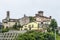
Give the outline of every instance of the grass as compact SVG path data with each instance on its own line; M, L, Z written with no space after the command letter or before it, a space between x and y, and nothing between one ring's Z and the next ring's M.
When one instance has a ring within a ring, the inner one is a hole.
M60 36L58 35L56 35L56 40L60 40Z

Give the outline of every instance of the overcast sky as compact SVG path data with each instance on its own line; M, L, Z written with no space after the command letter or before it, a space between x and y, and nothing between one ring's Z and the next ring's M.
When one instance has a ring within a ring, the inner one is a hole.
M3 18L4 19L6 16L6 11L10 11L10 17L13 18L19 18L23 17L24 13L25 14L28 16L33 16L40 10L44 11L44 15L47 16L51 16L57 20L59 26L60 24L60 0L0 0L0 20L1 22Z

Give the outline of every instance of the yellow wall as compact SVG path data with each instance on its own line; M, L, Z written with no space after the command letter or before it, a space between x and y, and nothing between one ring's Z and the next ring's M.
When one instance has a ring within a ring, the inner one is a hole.
M29 23L23 26L22 30L24 30L26 28L28 31L29 29L29 25L31 25L30 28L31 26L31 30L37 30L38 28L38 22L33 22ZM33 24L33 28L32 26ZM25 28L25 26L26 26L26 27Z

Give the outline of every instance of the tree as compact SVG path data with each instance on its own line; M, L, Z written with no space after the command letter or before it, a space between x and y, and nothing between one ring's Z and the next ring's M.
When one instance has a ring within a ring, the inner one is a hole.
M20 24L20 23L18 23L17 28L22 30L23 25L22 27Z
M37 20L33 17L31 16L30 16L29 15L30 22L33 22Z
M13 25L13 29L17 29L17 22Z
M21 24L17 22L13 25L13 29L19 30L24 26L19 25Z
M52 19L50 24L49 27L52 28L52 31L56 31L54 30L57 29L58 25L57 27L57 21L54 19Z
M45 33L37 31L29 31L23 34L21 34L15 39L18 40L54 40L54 35L51 34L47 32L48 33Z

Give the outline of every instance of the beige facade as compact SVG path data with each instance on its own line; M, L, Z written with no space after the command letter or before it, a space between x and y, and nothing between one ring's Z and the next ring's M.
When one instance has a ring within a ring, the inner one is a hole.
M2 20L2 25L3 23L4 28L8 28L13 27L13 25L17 22L18 22L19 19L11 19L10 17L10 13L11 12L7 11L7 15L5 19Z
M39 26L39 27L44 28L50 27L49 26L49 25L51 21L51 16L47 17L43 15L43 11L38 11L38 12L35 16L36 22L38 22Z
M7 17L6 18L2 20L4 28L8 28L6 27L10 28L8 27L13 27L13 26L16 22L23 26L24 25L29 23L30 22L29 17L28 17L25 15L23 15L25 16L19 19L11 19L10 17L10 13L11 12L7 11Z
M13 26L16 22L6 22L8 23L3 23L5 29L6 28L8 27L8 28Z
M47 17L43 15L43 11L38 11L38 12L35 16L36 21L38 22L42 22L42 24L45 22L49 22L46 24L50 24L51 20L51 16Z

